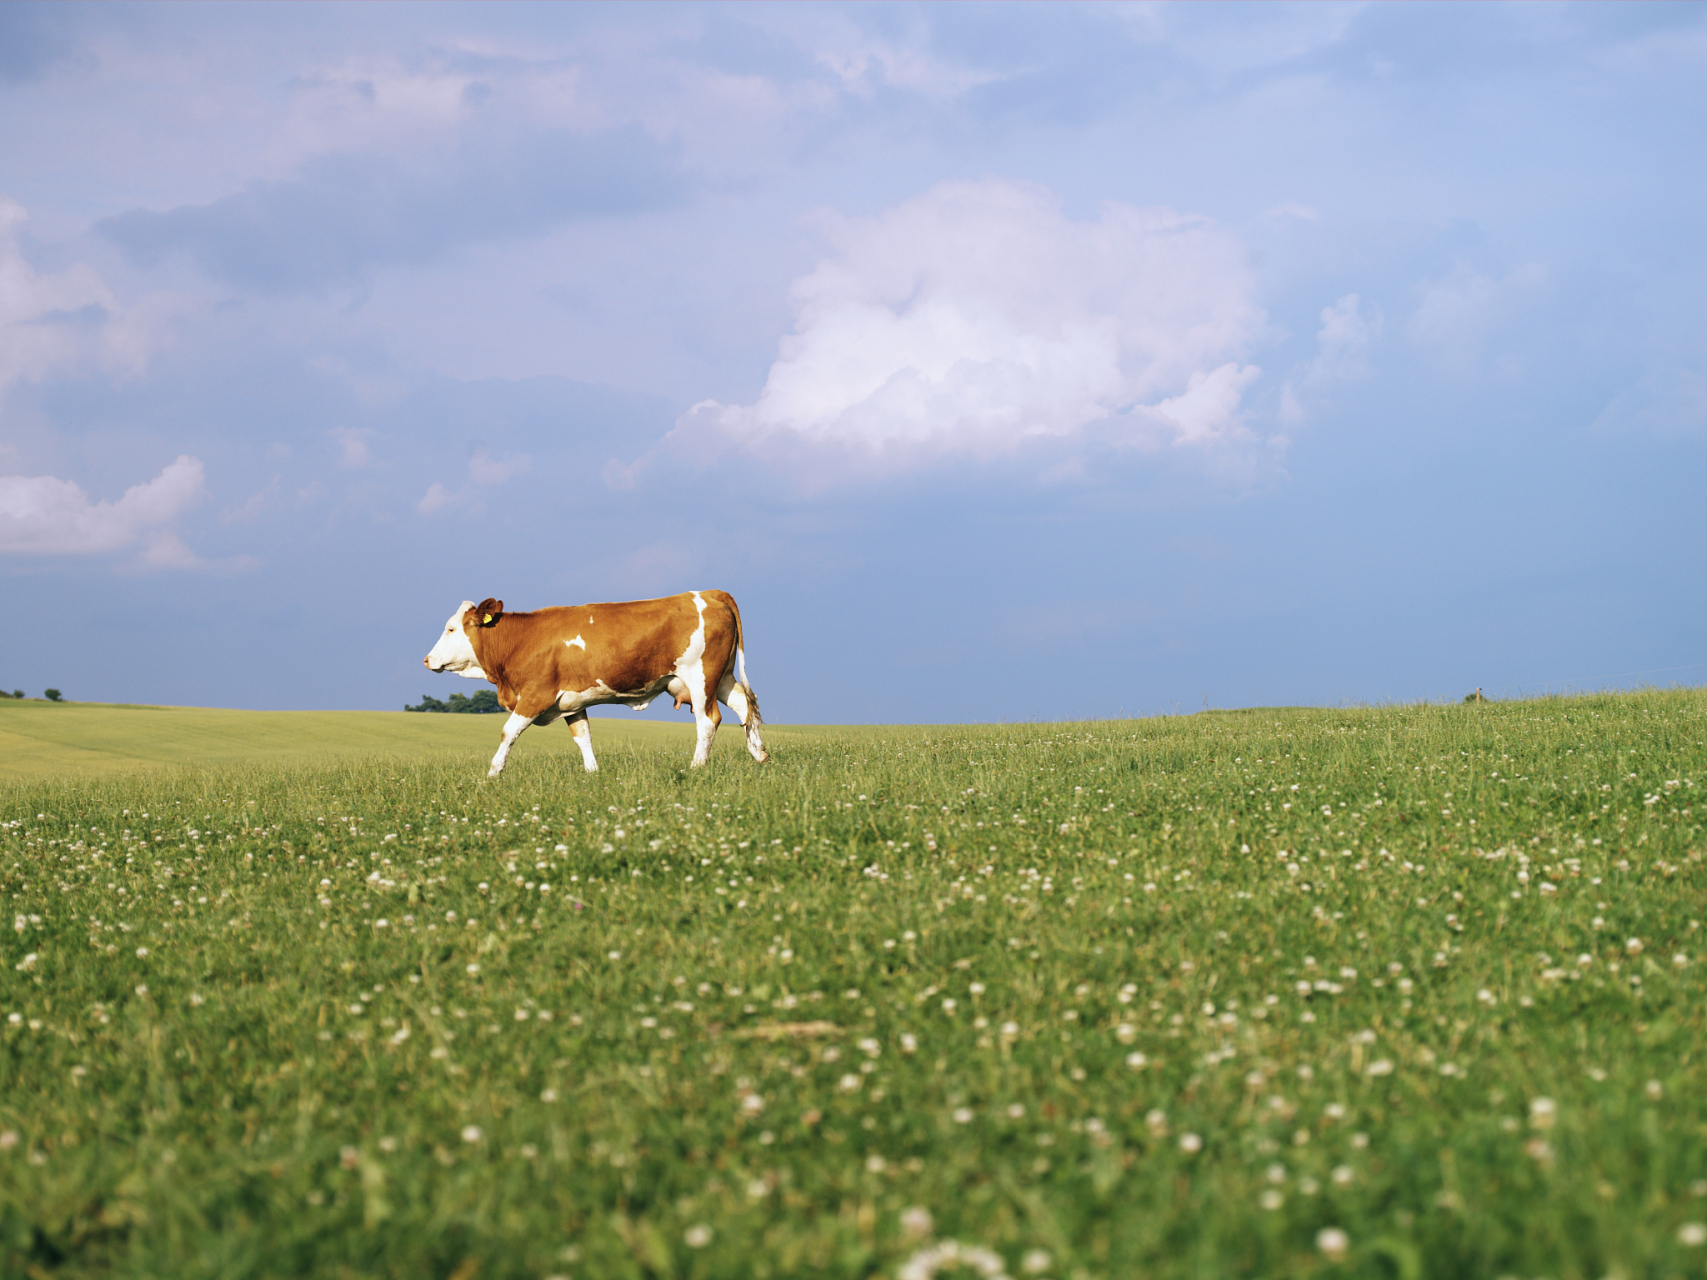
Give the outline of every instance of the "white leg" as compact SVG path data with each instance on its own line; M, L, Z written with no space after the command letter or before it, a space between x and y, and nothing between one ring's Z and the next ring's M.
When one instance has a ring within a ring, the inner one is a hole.
M488 774L489 779L501 774L511 748L519 736L533 721L527 717L513 712L505 722L500 745L492 760Z
M755 715L745 692L732 676L726 675L720 683L718 693L719 699L735 711L745 731L747 747L754 759L761 763L767 762L768 756L760 736L758 719Z
M697 733L696 748L691 764L696 767L707 764L714 737L720 724L721 716L714 698L710 697L702 682L692 682L690 688Z
M590 738L590 724L585 711L565 717L565 721L583 755L584 767L587 772L596 772L598 768Z

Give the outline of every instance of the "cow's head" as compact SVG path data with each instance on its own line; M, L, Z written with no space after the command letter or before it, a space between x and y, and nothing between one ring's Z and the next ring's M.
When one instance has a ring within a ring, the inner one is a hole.
M494 622L502 610L501 602L487 600L478 609L474 602L465 600L450 617L436 643L423 661L428 668L435 672L451 671L468 678L485 679L468 633L473 626L492 624L482 622L482 617L491 617ZM497 605L496 610L488 609L489 605Z

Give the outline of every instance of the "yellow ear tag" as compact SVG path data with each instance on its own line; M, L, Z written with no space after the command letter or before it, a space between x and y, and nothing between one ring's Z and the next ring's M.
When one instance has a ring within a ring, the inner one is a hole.
M490 625L494 620L493 615L488 613L488 614L483 615L483 625Z

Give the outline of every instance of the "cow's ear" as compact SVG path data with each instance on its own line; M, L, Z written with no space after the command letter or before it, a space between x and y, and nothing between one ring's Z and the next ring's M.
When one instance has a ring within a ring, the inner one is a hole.
M476 606L477 621L480 626L493 626L505 610L503 601L489 597Z

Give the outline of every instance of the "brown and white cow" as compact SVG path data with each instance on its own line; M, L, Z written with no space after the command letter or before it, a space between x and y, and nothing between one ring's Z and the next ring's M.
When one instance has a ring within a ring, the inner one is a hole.
M676 706L691 705L698 731L692 765L705 765L720 721L719 700L734 710L744 728L748 750L761 764L768 759L761 737L758 702L746 677L740 614L734 599L724 591L708 590L649 600L547 608L533 612L507 613L501 600L463 601L423 663L434 672L450 671L496 684L500 703L511 712L487 776L499 776L514 742L528 726L564 718L581 749L587 771L597 770L586 711L592 705L618 703L641 709L663 693L675 697Z

